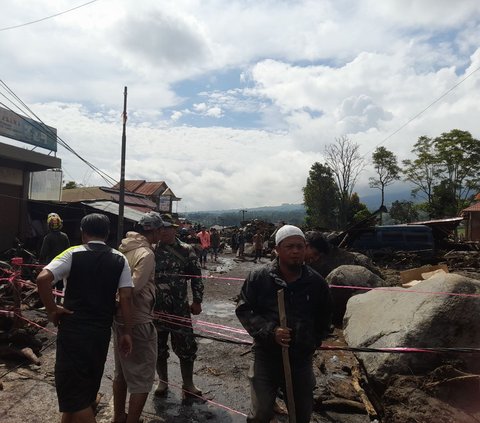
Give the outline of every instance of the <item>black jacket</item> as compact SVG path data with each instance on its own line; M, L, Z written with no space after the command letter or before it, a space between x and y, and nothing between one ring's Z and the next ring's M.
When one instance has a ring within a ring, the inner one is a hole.
M236 310L236 314L243 326L254 339L254 348L267 352L279 353L281 348L274 340L274 329L279 325L279 318L277 294L277 290L284 289L285 306L287 319L287 326L292 329L292 341L289 349L290 355L294 360L304 358L312 354L326 336L330 327L332 311L332 301L328 285L320 275L308 266L302 266L302 276L297 280L287 284L280 276L278 261L274 261L250 273L243 285Z

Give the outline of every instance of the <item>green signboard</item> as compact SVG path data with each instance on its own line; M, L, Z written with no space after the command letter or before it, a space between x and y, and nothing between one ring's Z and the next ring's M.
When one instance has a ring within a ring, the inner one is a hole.
M51 127L23 116L17 114L9 110L0 107L0 135L6 137L53 151L57 151L57 132L56 128Z

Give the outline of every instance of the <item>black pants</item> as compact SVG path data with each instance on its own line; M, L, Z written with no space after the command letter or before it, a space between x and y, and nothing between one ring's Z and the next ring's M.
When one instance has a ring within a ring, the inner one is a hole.
M254 351L254 358L249 371L249 377L251 392L251 410L247 418L247 422L254 423L269 423L273 415L273 409L279 386L286 394L283 365L281 354L274 357L270 354L257 351ZM310 357L296 362L291 360L291 368L296 416L297 423L309 423L313 408L313 389L315 385L315 379L312 366L312 358Z

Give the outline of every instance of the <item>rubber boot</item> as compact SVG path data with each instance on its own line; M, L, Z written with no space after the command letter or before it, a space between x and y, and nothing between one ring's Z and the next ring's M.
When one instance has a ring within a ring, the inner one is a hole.
M153 395L161 397L166 395L168 390L168 366L166 358L165 360L157 360L156 368L160 380L158 386L155 391Z
M183 394L185 398L198 396L202 396L202 391L195 387L193 380L193 373L194 361L180 360L180 365L183 382L182 390L184 390Z

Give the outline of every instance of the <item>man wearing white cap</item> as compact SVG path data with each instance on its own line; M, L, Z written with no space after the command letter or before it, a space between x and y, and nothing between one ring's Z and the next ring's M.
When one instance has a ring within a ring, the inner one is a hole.
M329 329L332 311L332 304L328 285L320 275L304 264L306 246L304 234L299 228L291 225L284 225L277 232L275 236L277 259L251 272L244 283L236 310L237 317L248 332L254 339L253 360L249 373L252 406L247 421L253 423L269 423L272 416L278 387L282 387L285 393L285 382L282 358L282 347L288 347L294 395L296 423L306 423L310 421L313 405L313 389L315 385L312 363L313 353L321 344ZM277 293L280 289L284 290L285 305L287 320L287 328L280 327Z

